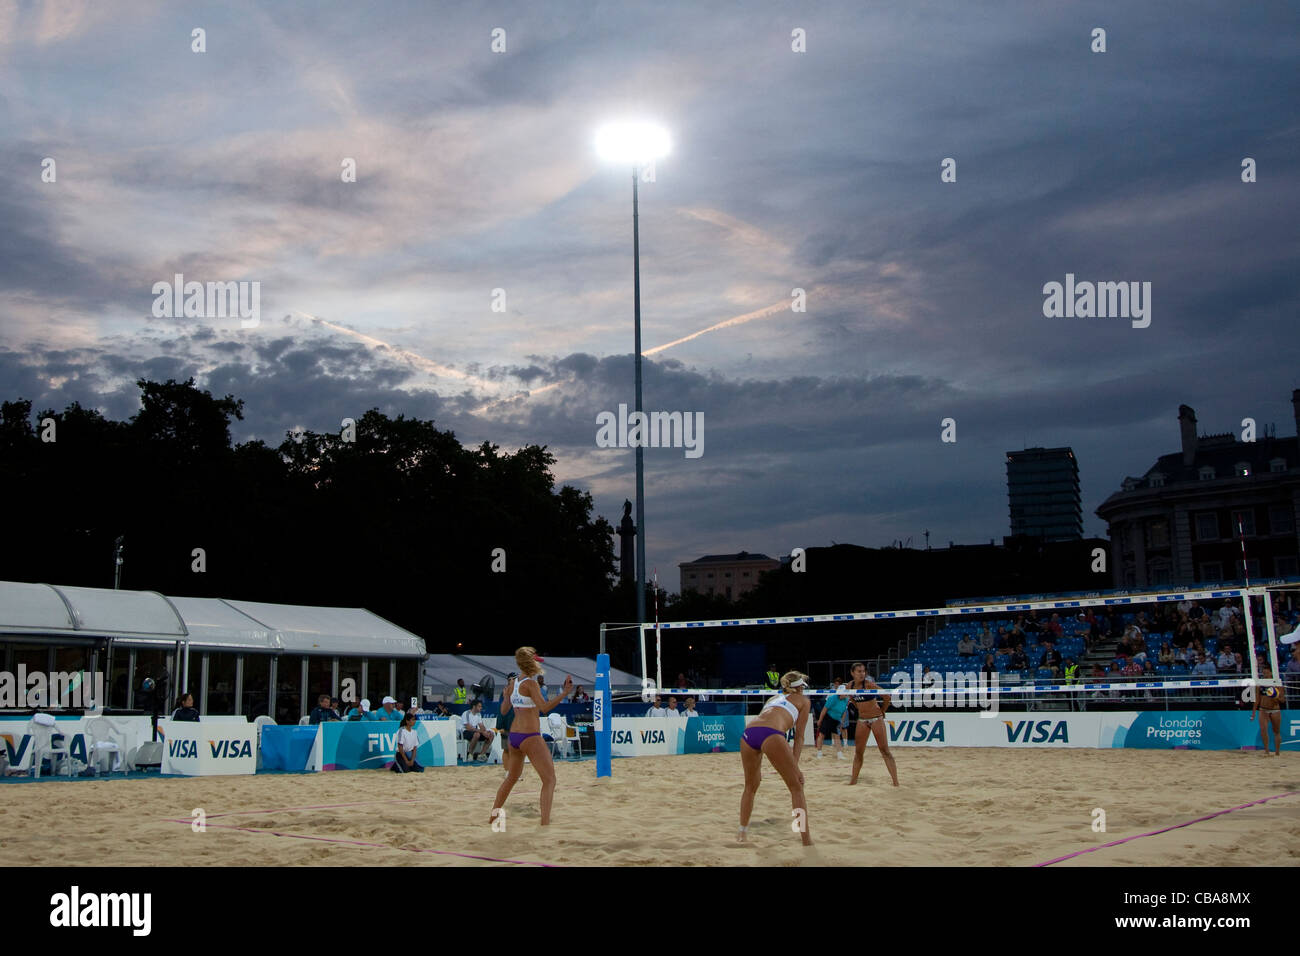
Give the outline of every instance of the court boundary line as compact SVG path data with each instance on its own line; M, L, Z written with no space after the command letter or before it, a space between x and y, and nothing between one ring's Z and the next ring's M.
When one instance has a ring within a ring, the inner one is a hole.
M1147 837L1161 834L1202 822L1239 810L1263 804L1281 798L1298 795L1300 791L1293 790L1260 799L1222 810L1184 822L1144 833L1137 834L1097 846L1083 849L1044 862L1033 864L1035 868L1049 866L1079 856Z
M393 845L285 832L259 828L244 827L228 824L205 824L205 826L251 833L353 846L398 850L402 852L429 853L491 862L550 868L559 868L558 864L500 858L429 848L412 848ZM192 825L194 820L163 818L164 822Z

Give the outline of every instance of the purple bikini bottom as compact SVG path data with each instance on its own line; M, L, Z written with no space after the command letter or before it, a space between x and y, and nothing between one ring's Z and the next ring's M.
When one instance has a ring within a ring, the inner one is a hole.
M742 735L742 741L750 746L753 750L761 751L762 745L767 738L773 735L780 735L784 737L784 733L778 729L762 726L752 726L745 729Z

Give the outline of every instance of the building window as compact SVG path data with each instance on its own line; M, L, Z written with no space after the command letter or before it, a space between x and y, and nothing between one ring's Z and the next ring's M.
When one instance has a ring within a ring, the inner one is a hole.
M714 577L714 573L712 572L708 572L706 576L708 579L712 580Z
M1196 515L1195 520L1197 540L1203 541L1208 540L1215 540L1219 538L1218 515L1213 512L1204 512Z
M1216 582L1223 579L1222 562L1202 562L1201 567L1200 580L1203 582Z
M1155 472L1150 475L1149 485L1154 488L1163 487L1165 484L1165 476L1163 473Z
M1293 556L1291 557L1281 557L1275 558L1275 574L1280 577L1293 577L1300 573L1298 566L1297 558Z
M1285 472L1287 469L1285 459L1280 458L1276 458L1270 461L1270 472L1275 473Z
M1244 564L1244 573L1247 578L1253 578L1257 580L1260 576L1260 563L1259 559L1253 558L1243 562L1239 560L1236 562L1238 577L1241 577Z
M723 577L730 578L731 578L732 574L731 572L725 572Z
M1275 505L1269 507L1269 532L1275 534L1284 533L1293 533L1295 529L1293 512L1291 507L1286 505Z
M1199 475L1199 480L1211 480L1216 477L1215 468L1212 466L1207 465L1200 468Z
M1150 522L1147 526L1147 547L1152 548L1164 548L1169 546L1169 522L1164 519L1158 519Z
M1252 536L1256 533L1255 528L1254 511L1251 509L1242 511L1233 512L1232 519L1232 526L1231 530L1233 534L1240 534Z
M750 572L745 570L742 574L743 577L746 578L750 577Z
M1168 585L1170 582L1170 567L1163 565L1156 565L1150 567L1148 571L1149 581L1148 583L1152 585Z

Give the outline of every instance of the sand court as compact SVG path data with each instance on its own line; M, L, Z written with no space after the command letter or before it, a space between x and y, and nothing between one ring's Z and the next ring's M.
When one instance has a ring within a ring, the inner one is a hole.
M363 864L454 866L858 865L1031 866L1132 836L1128 842L1072 857L1055 865L1288 865L1300 858L1300 792L1300 764L1291 753L1272 759L1250 752L1048 749L897 748L901 786L894 789L876 752L868 749L861 782L849 787L850 762L805 754L802 762L814 847L804 849L792 831L788 790L766 764L747 845L734 843L742 778L738 754L701 754L616 760L613 778L597 782L594 761L557 763L559 785L551 827L539 827L538 782L529 767L507 804L506 832L492 831L488 813L503 772L496 766L434 770L410 776L374 771L222 777L16 783L0 786L0 866L49 865L341 866ZM1265 798L1275 799L1161 833L1156 831ZM196 833L190 824L201 807L208 827ZM1105 833L1093 830L1097 810L1105 811Z

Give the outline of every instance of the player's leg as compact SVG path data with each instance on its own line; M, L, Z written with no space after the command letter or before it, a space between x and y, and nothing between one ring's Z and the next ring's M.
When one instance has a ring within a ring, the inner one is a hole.
M804 845L812 845L803 782L791 748L781 735L772 735L763 744L762 753L766 755L785 782L790 791L792 808L792 819L800 835Z
M749 821L752 813L755 794L761 781L761 753L742 739L740 747L741 759L744 775L744 787L741 798L738 842L744 842Z

